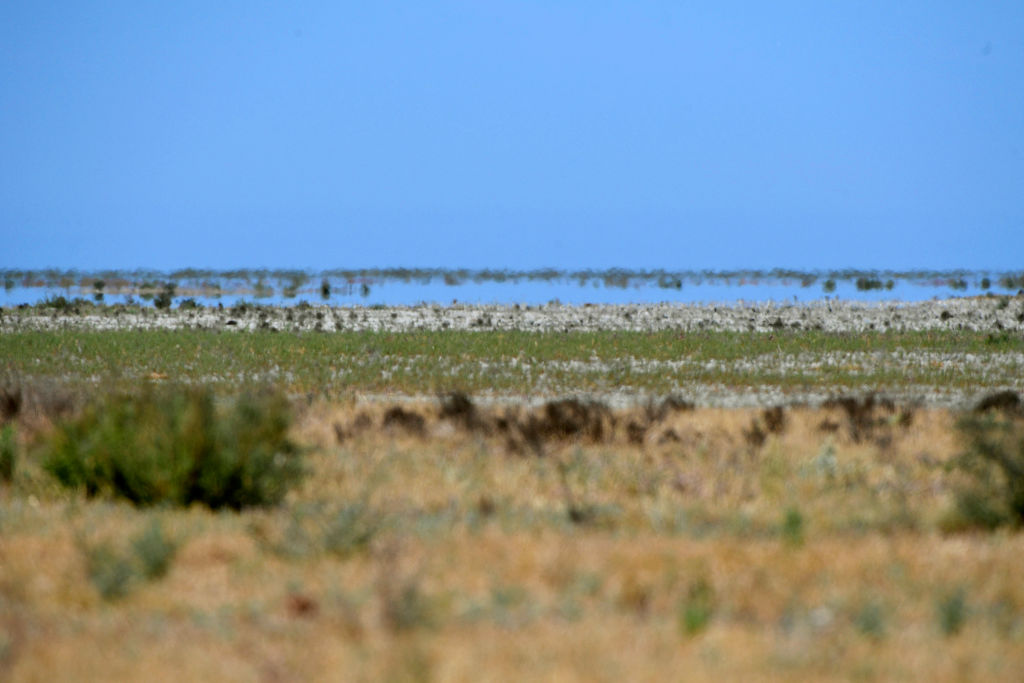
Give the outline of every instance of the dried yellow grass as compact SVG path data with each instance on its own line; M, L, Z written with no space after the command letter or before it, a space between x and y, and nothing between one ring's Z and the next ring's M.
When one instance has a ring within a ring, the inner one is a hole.
M0 680L367 680L1020 680L1024 674L1024 585L1018 573L1024 538L1019 532L943 534L941 520L951 502L951 482L943 465L959 448L946 410L916 410L906 427L897 414L879 413L869 436L852 434L842 410L787 409L783 431L768 433L763 411L702 409L674 413L647 425L640 440L628 424L648 420L642 410L618 413L604 438L548 440L541 455L516 449L500 433L469 430L440 418L433 403L403 407L424 417L423 435L382 425L388 406L316 403L303 412L294 433L308 448L309 476L280 508L225 514L199 509L149 511L70 495L39 484L31 473L0 497ZM103 601L89 578L82 548L105 541L123 549L154 515L181 545L166 578L136 584L123 600ZM386 521L367 546L339 556L328 551L321 532L339 508L359 502ZM703 582L713 594L707 626L689 632L681 622L694 585ZM945 634L938 612L958 589L964 596L963 626L956 634ZM784 530L786 510L798 510L803 524L798 538ZM593 515L572 521L567 495ZM753 424L766 433L760 445L752 443Z

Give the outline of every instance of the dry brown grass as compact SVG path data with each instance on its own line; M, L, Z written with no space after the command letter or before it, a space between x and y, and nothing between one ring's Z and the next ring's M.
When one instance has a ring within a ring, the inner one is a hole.
M1024 537L1018 532L943 534L941 522L952 500L950 475L943 466L959 449L949 412L877 407L858 425L846 408L784 410L782 417L759 410L644 410L593 414L601 433L585 420L578 435L545 426L546 408L482 409L441 417L437 404L402 405L402 411L423 419L395 418L394 406L316 403L303 412L294 436L310 447L310 477L278 508L218 514L200 508L141 511L126 505L85 499L59 491L26 462L13 486L0 492L0 680L673 680L1021 680L1024 670L1024 585L1018 572ZM103 600L88 576L84 549L105 542L122 549L155 517L181 546L166 578L136 582L121 600ZM355 504L373 529L366 543L339 547L330 534ZM960 631L945 633L940 615L959 589L963 596ZM705 611L706 621L687 629L686 609ZM696 604L694 586L704 586L711 598ZM795 530L784 521L793 510L802 523Z

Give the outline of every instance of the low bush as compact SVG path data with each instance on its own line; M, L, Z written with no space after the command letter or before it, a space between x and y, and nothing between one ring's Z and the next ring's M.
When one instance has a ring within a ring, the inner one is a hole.
M168 537L159 521L155 519L140 535L133 540L132 546L143 576L150 580L161 578L166 575L178 549L178 542Z
M884 285L880 279L873 277L857 277L856 284L857 291L866 291L882 289Z
M859 632L866 637L873 640L882 640L886 634L885 611L882 605L875 601L870 601L861 606L861 607L854 617L854 625Z
M43 466L65 486L82 489L90 496L122 497L137 505L168 504L186 506L196 502L212 508L236 509L278 503L302 474L299 449L287 438L291 412L286 400L279 392L246 393L218 406L210 389L152 388L136 394L116 394L86 407L77 418L62 422L44 447Z
M701 576L691 584L685 597L678 605L678 613L679 625L681 632L688 636L694 636L705 630L709 625L715 610L715 593L711 584Z
M117 552L110 544L103 544L92 547L83 546L86 562L86 568L89 579L104 600L117 600L127 595L135 578L135 571L130 558Z
M788 545L794 547L803 546L805 535L804 529L805 525L803 516L798 507L789 507L785 512L781 528L781 535L784 542Z
M956 424L966 448L950 464L963 475L957 488L956 505L952 526L993 528L1001 526L1020 527L1024 521L1024 419L1010 411L987 410L964 415Z
M166 310L170 310L176 290L176 284L172 282L168 282L163 285L162 289L158 292L154 298L154 305L157 309Z
M324 530L323 545L325 550L341 557L347 557L368 547L373 539L381 530L383 526L383 520L382 516L372 511L363 503L355 503L343 506L329 522Z
M17 462L17 442L14 427L11 423L0 428L0 482L5 483L11 483L14 478Z
M957 635L963 628L968 618L968 610L965 591L962 587L941 596L936 602L936 617L941 633L946 637Z
M167 574L178 549L178 542L167 537L159 520L154 519L142 532L131 541L131 551L108 542L92 544L81 538L77 542L85 558L86 570L90 581L104 600L113 601L125 597L139 583L160 579Z

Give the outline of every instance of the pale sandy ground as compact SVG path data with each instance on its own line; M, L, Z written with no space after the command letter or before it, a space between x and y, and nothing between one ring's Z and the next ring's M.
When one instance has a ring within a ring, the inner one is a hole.
M311 305L299 307L256 306L160 311L150 308L111 308L101 312L84 306L79 313L64 313L42 308L0 309L0 332L27 329L91 328L96 329L147 329L216 328L242 330L262 329L327 331L348 330L408 331L417 329L566 331L607 330L676 330L687 332L706 330L756 331L769 332L784 329L814 329L835 332L855 332L871 330L925 330L1024 331L1024 297L995 297L953 298L914 303L892 302L871 303L833 300L801 304L766 303L718 305L657 304L572 306L556 304L537 306L482 305L363 307L339 307Z

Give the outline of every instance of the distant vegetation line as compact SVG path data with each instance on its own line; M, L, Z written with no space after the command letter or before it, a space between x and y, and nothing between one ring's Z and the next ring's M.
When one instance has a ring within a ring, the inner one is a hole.
M28 287L118 289L159 289L169 282L214 289L233 284L258 288L276 285L286 291L317 284L328 287L333 283L440 282L454 286L470 283L483 283L577 281L581 285L600 283L607 287L625 287L637 284L651 284L670 289L707 283L724 284L756 284L764 282L797 282L805 288L823 280L826 291L838 281L854 282L860 290L891 288L896 281L913 281L966 291L969 282L984 290L995 287L1011 290L1024 288L1024 272L953 269L878 270L849 268L836 270L762 269L687 269L681 270L616 268L575 270L551 268L529 269L410 268L391 267L387 268L340 268L320 270L285 269L214 269L184 268L165 271L149 269L94 270L62 269L0 269L0 279L7 290Z

